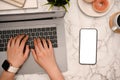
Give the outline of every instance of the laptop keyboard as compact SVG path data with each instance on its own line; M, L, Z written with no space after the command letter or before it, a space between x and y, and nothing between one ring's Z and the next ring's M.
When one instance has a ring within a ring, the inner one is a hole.
M10 30L4 30L0 31L0 51L6 51L7 50L6 46L7 48L7 44L10 38L13 37L17 36L19 34L25 34L29 35L29 38L27 43L25 43L30 45L30 48L34 48L34 46L33 39L38 37L48 39L50 39L52 43L53 47L53 48L57 48L58 47L57 40L57 31L56 27L47 27L45 28L36 28L24 29Z

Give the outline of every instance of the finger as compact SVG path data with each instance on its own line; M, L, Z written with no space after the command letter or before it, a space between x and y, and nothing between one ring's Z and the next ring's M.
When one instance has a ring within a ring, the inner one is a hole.
M40 53L40 48L39 50L38 44L36 39L34 39L34 45L36 53Z
M38 59L36 53L34 49L31 49L33 57L34 57L35 61L39 60Z
M29 46L30 45L27 45L25 51L24 55L25 59L27 59L30 51Z
M16 46L18 47L19 46L21 41L25 35L18 35L17 39L16 40Z
M43 50L43 48L40 38L37 38L37 44L40 50Z
M14 47L17 36L13 38L11 42L11 47Z
M8 42L7 47L7 49L9 49L11 45L12 38L12 36Z
M50 39L47 39L48 43L50 49L53 49L52 43L51 43Z
M23 39L21 42L20 47L22 51L23 51L23 50L28 39L28 35L24 38Z
M48 47L45 39L42 39L43 45L45 49L48 49Z
M15 43L13 44L16 44L16 39L17 41L18 36L15 36Z

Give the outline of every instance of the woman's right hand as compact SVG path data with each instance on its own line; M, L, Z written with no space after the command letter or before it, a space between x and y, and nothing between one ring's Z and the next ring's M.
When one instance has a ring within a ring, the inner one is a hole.
M34 39L34 47L36 48L31 50L35 60L48 74L51 79L52 80L64 80L64 79L56 63L56 62L53 49L51 41L48 39L47 40L38 38L36 39Z
M57 66L53 52L53 49L52 44L50 40L47 40L47 43L45 39L36 38L38 39L34 39L34 45L35 49L32 49L32 53L36 62L43 68L47 71L50 69L51 69Z

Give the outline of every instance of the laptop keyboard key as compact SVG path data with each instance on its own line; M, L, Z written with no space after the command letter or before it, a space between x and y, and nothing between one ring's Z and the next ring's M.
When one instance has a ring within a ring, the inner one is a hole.
M0 48L0 51L4 51L3 48Z
M0 47L4 47L4 44L0 44Z

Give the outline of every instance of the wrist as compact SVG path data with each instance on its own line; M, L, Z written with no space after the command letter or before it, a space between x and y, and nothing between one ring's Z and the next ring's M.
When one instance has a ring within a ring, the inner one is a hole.
M49 70L47 70L47 72L51 80L64 80L64 78L59 68L57 66Z
M9 76L15 76L15 73L12 73L7 71L3 71L3 73Z
M2 65L2 68L6 71L11 73L15 73L14 74L20 69L13 66L6 60L5 60Z
M13 65L11 66L18 68L21 66L19 65L18 64L16 61L12 61L8 59L7 61L11 64L9 65Z
M54 66L47 68L46 72L49 74L50 73L56 72L60 71L57 65L55 66Z
M3 71L3 72L0 77L0 80L14 80L15 75L16 74L12 73L6 71Z

